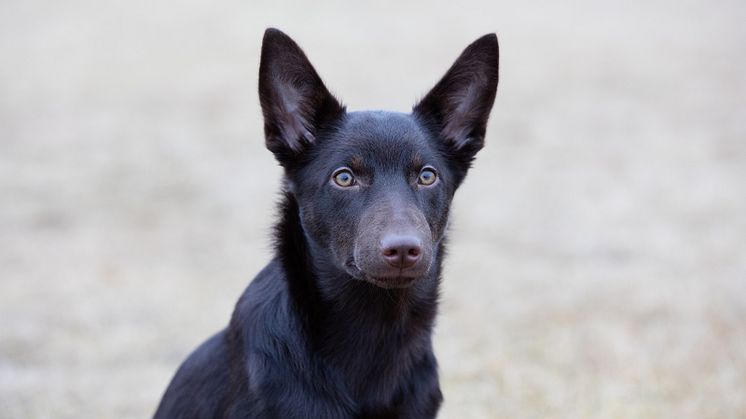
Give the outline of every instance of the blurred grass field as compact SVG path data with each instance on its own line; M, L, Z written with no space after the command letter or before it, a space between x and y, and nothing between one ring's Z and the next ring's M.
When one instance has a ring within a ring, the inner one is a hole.
M261 35L267 26L278 26L299 41L330 88L354 110L382 108L405 111L432 86L466 45L484 33L497 31L501 46L501 80L485 147L455 201L436 342L445 401L440 418L746 419L746 75L746 3L737 0L598 2L380 2L368 5L346 2L149 2L10 0L0 6L0 418L149 418L176 367L197 344L227 323L237 297L270 257L270 232L281 172L264 146L256 83Z

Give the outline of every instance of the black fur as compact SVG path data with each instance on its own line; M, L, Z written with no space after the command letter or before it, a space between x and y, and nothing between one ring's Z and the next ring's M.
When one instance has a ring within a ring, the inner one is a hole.
M484 140L486 125L497 87L498 47L496 35L486 35L469 46L430 93L408 114L378 111L347 113L342 105L331 95L299 47L282 32L269 28L264 37L259 87L267 144L285 170L283 200L275 234L275 257L251 283L238 302L228 327L197 348L177 371L154 417L160 418L435 418L441 401L436 361L432 349L431 332L437 309L439 283L450 202ZM336 178L341 169L351 177Z

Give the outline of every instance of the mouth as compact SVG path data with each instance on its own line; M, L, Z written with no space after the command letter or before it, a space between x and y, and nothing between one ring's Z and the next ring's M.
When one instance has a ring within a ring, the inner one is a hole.
M348 260L346 264L346 270L349 275L356 279L368 282L379 287L388 289L399 288L405 288L410 286L418 280L419 276L413 276L401 271L397 275L391 276L379 276L369 274L363 271L355 264L353 260Z

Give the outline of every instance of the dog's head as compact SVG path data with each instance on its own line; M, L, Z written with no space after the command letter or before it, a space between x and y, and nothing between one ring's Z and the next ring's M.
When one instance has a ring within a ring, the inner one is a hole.
M331 95L302 51L295 42L279 30L269 28L264 35L260 67L259 88L267 147L285 169L286 188L297 201L304 234L312 250L327 256L316 261L321 269L336 269L346 272L354 278L368 281L385 288L404 287L427 275L433 265L446 228L450 203L455 191L464 178L476 154L483 146L488 116L495 97L498 80L498 42L494 34L484 36L467 47L441 80L408 114L381 111L349 112Z

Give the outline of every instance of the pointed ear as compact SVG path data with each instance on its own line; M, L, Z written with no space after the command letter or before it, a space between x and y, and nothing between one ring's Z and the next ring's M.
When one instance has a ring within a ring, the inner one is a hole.
M434 127L439 137L452 157L464 172L468 169L475 155L483 146L488 118L495 98L498 81L499 51L497 35L489 34L478 39L466 48L440 81L436 85L413 109L413 113Z
M266 145L276 156L279 162L285 167L306 148L315 142L319 127L344 113L344 109L330 93L301 49L291 38L277 29L270 28L265 31L262 48L259 75L259 94L263 114Z

